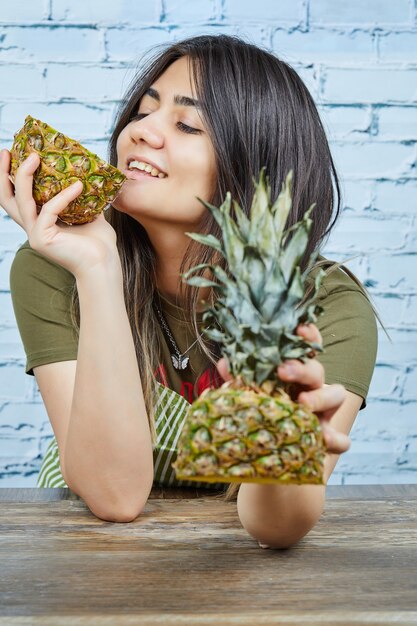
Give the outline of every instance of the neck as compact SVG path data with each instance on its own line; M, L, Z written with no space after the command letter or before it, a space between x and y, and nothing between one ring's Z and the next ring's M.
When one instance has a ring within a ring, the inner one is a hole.
M180 275L180 269L183 258L191 239L184 232L193 230L188 226L181 226L173 228L171 223L162 225L159 223L156 227L153 225L146 225L147 234L151 242L156 254L156 285L159 292L169 301L178 306L182 306L186 303L181 293L182 279ZM207 297L209 292L209 288L203 288L199 290L199 301ZM202 306L198 304L197 311L202 310Z

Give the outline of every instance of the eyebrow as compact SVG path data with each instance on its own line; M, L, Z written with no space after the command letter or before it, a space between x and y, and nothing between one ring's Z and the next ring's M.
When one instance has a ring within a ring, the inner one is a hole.
M200 102L190 97L179 95L174 95L174 104L182 106L193 106L197 108L201 108ZM148 88L144 95L148 95L154 99L158 102L160 102L160 95L158 91L153 88Z

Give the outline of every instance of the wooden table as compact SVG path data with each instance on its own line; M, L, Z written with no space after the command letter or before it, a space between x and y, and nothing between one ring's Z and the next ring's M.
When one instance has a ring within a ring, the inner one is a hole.
M71 625L127 626L134 625L242 625L254 626L270 624L290 625L417 624L417 485L402 486L364 486L328 487L325 513L316 528L293 549L281 551L261 548L240 526L235 502L226 503L196 490L154 490L142 515L129 524L103 522L93 516L82 501L66 489L0 489L0 622L1 626L32 625L52 626Z

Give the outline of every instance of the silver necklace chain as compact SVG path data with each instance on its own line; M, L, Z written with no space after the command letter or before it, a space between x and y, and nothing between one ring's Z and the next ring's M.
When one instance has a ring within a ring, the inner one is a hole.
M176 354L170 354L172 363L175 369L181 370L186 369L189 363L189 357L185 356L189 351L197 342L198 338L182 353L180 351L171 332L163 314L159 307L155 303L155 307L163 329L165 333L173 347Z

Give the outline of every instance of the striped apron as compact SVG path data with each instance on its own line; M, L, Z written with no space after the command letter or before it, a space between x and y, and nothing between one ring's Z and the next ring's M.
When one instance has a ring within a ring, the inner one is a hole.
M157 388L155 414L157 441L153 449L154 473L154 484L163 486L203 488L225 490L225 484L177 480L175 476L175 472L171 465L177 458L177 444L186 416L187 410L190 405L184 397L157 382ZM43 460L37 482L37 487L44 488L67 487L61 472L58 446L54 436L48 447Z

